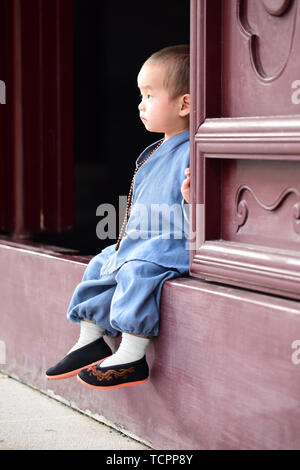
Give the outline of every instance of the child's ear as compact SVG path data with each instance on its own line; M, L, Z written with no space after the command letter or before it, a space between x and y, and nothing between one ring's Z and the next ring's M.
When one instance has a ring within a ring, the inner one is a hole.
M181 99L180 116L183 117L187 116L190 112L190 94L186 94L181 97Z

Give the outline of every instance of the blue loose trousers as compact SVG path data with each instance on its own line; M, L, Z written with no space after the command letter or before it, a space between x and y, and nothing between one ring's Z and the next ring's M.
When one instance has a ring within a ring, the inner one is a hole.
M75 290L66 316L73 322L79 322L82 318L92 321L106 329L106 335L115 336L120 332L125 332L143 335L151 337L159 334L159 316L161 291L164 281L180 276L179 270L167 269L155 263L136 260L126 262L117 270L111 274L100 275L101 268L106 259L105 254L100 253L89 262L81 282Z

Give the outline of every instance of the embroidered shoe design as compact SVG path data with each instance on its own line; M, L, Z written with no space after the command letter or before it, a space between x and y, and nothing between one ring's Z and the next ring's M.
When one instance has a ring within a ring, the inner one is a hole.
M117 371L113 369L108 370L105 372L103 372L96 367L93 367L89 375L93 375L96 376L97 380L100 381L106 380L108 382L112 380L112 379L123 378L125 381L127 378L127 373L133 373L135 369L134 370L134 366L132 366L127 369L120 369L120 371Z

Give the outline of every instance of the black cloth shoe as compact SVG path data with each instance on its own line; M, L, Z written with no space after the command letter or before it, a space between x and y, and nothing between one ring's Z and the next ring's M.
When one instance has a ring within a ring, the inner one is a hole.
M140 384L146 382L149 376L149 369L145 355L142 359L132 362L113 366L103 367L99 363L97 366L93 366L83 370L77 375L78 380L85 385L94 389L107 389L118 388L126 386Z
M46 371L46 376L48 380L62 379L74 376L81 370L98 363L112 354L112 351L103 338L100 338L68 354L54 366L50 368Z

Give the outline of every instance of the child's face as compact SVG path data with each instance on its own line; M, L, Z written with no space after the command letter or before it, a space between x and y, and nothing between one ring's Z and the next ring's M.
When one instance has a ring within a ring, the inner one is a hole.
M188 128L188 113L186 109L183 111L184 106L183 102L185 98L179 97L170 101L168 91L163 84L165 73L165 69L163 65L156 63L146 62L141 69L138 76L138 84L141 94L141 101L138 107L140 113L140 117L145 126L148 131L155 132L164 133L166 139Z

